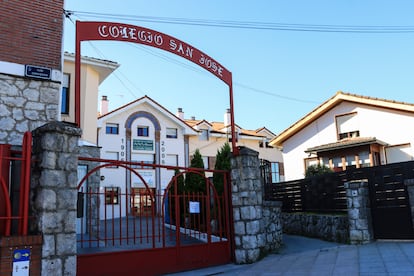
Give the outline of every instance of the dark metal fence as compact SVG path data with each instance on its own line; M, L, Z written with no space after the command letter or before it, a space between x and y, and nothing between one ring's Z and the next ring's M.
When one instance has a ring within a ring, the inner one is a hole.
M265 183L265 200L271 200L282 201L282 211L287 212L342 212L346 211L346 195L344 185L337 173L331 173L325 175L312 177L304 179L277 183Z
M414 160L409 162L395 163L386 165L356 169L349 169L345 171L335 173L331 173L298 180L276 183L271 183L270 179L266 173L268 169L264 168L265 164L262 164L262 177L265 187L265 200L271 200L282 201L282 211L287 212L345 212L347 208L346 193L344 187L345 182L353 180L367 179L370 185L378 185L392 178L395 183L397 178L399 183L409 178L414 178ZM383 193L391 194L391 187Z

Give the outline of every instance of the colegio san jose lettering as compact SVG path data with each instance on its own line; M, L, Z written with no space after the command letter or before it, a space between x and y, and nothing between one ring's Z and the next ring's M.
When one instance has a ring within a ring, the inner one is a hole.
M158 48L164 49L182 56L203 67L214 74L223 77L224 68L213 59L205 55L196 49L176 39L171 38L161 33L155 32L137 27L132 26L114 25L109 25L103 24L98 26L98 34L103 38L119 40L128 40L134 42L145 44Z
M200 65L206 68L216 74L220 76L223 76L223 67L222 67L216 63L213 59L206 57L202 54L200 54L201 56L199 60Z

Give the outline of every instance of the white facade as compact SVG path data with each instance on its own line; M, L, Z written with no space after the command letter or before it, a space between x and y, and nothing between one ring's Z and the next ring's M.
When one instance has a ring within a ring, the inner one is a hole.
M361 167L385 164L412 160L414 155L413 149L414 137L410 130L414 128L414 105L348 94L340 92L299 121L283 132L270 143L273 145L282 146L286 180L300 179L304 177L306 166L314 162L326 165L335 170L341 170L349 166ZM378 157L372 156L378 148ZM347 133L349 137L344 137Z
M189 142L190 156L192 156L197 149L199 151L203 158L204 165L206 169L214 169L216 154L222 148L225 143L231 144L230 140L231 136L229 114L227 111L224 115L224 122L208 122L207 120L183 119L198 132L198 136L191 136ZM277 182L284 181L283 159L282 154L279 148L269 146L269 143L276 135L264 127L256 130L247 130L236 125L235 130L237 137L237 146L247 147L258 152L259 156L259 159L265 160L271 163L271 176L272 182ZM184 118L184 114L181 109L178 115ZM211 176L211 174L206 175Z
M197 133L189 126L148 97L146 96L117 109L98 118L98 145L102 148L100 157L104 159L134 161L152 164L158 164L185 167L188 161L188 136ZM146 188L142 180L146 181L147 187L158 193L162 193L169 183L174 174L174 170L146 168L144 169L138 168L134 170L140 174L141 178L123 168L114 166L101 169L101 176L104 176L101 185L102 192L109 188L121 188L118 192L122 194L133 189ZM119 212L116 208L125 205L111 206L110 212L114 211L115 216ZM122 210L123 214L128 213Z

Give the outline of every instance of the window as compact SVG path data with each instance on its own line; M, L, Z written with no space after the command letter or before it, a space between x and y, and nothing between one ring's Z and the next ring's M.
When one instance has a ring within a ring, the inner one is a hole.
M280 182L279 171L279 164L276 162L272 162L271 165L271 169L272 183L276 183Z
M335 157L332 159L333 167L334 172L338 172L343 170L343 164L342 160L343 161L341 157Z
M209 133L208 129L201 129L200 132L199 140L202 141L208 141L209 139Z
M166 156L165 163L166 165L173 166L178 166L178 155L172 154L167 154Z
M313 166L319 165L318 164L319 162L317 157L309 157L311 158L306 158L304 159L305 165L305 173L308 168L308 167Z
M283 163L277 162L271 162L271 179L272 183L276 183L284 181L284 176Z
M113 152L107 151L105 154L105 159L115 160L119 160L119 152ZM117 168L119 167L115 165L113 166L109 166L106 168Z
M360 167L370 167L370 162L369 153L368 151L364 151L359 153L359 157Z
M169 138L175 138L175 140L178 136L177 135L177 129L175 128L167 128L166 131L166 137Z
M348 155L346 156L345 157L345 161L346 169L356 168L356 159L355 155Z
M119 134L119 126L118 124L108 123L106 125L106 134Z
M355 112L353 113L345 114L336 116L336 122L338 137L339 140L347 138L359 137L360 135L359 130L359 126L357 118L357 113Z
M119 187L105 187L105 204L110 205L115 205L119 204Z
M339 136L340 141L341 139L350 138L359 137L360 135L359 136L359 131L351 131L353 132L340 133Z
M148 137L149 135L149 127L147 126L138 126L137 129L137 136Z
M62 80L62 84L61 103L61 113L64 114L69 114L69 93L70 75L68 74L63 74Z

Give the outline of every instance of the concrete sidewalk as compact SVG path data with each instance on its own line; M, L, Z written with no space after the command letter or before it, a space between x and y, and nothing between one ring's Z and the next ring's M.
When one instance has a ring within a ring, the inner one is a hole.
M231 264L203 269L173 274L172 275L253 275L343 275L349 276L358 275L414 275L414 241L378 241L365 245L345 245L318 240L304 237L285 235L284 240L285 245L278 254L271 254L254 264L242 265Z

